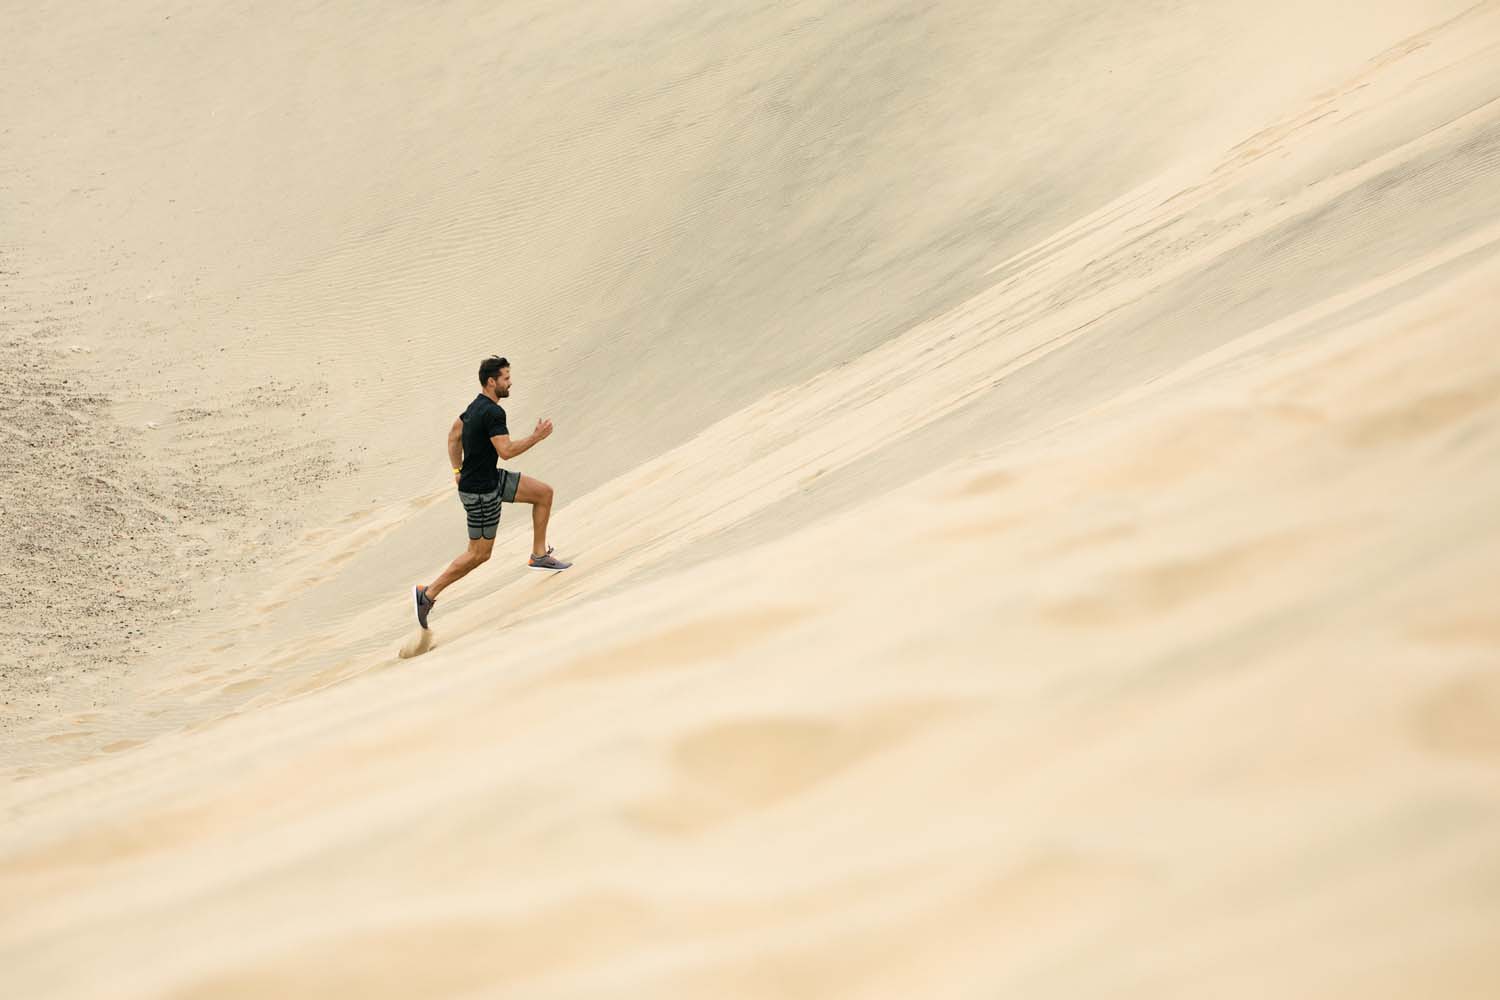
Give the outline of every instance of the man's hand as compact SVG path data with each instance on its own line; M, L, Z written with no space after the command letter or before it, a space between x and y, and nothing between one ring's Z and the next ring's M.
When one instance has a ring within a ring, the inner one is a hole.
M546 419L539 419L533 434L534 439L538 441L543 440L549 436L553 430L553 425L551 421Z

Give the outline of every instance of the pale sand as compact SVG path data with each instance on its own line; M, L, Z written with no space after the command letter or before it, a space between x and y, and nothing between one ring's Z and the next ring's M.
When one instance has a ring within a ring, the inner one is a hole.
M355 4L8 13L21 53L0 63L0 586L0 768L0 996L416 996L1484 998L1500 991L1500 19L1499 3L1109 4L999 5L457 4L378 16ZM441 440L491 350L515 360L514 429L549 415L559 432L514 465L559 488L552 538L577 568L557 577L525 571L526 512L507 510L495 559L441 599L430 652L408 660L410 583L431 577L463 543Z

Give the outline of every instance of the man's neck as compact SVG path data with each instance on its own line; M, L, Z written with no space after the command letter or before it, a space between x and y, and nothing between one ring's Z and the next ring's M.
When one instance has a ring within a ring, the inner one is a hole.
M498 393L489 389L484 389L481 394L485 396L498 405L499 400Z

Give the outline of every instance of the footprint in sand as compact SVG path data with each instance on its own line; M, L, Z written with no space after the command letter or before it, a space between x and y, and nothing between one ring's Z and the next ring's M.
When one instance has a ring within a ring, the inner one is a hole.
M1377 447L1396 444L1438 433L1488 409L1500 409L1500 375L1492 375L1444 391L1430 394L1404 404L1377 412L1356 422L1346 432L1346 441L1358 447Z
M955 499L962 499L989 495L1009 487L1014 481L1013 474L1002 470L993 470L976 476L950 495Z
M1135 619L1169 613L1230 583L1244 580L1250 575L1281 564L1310 543L1306 532L1289 532L1222 548L1206 555L1167 562L1120 575L1105 589L1053 603L1042 611L1045 619L1064 626L1101 626L1127 623Z
M660 669L682 667L735 652L752 644L763 642L805 620L815 612L809 608L773 606L704 618L572 660L557 676L561 680L585 681L625 675L650 673Z
M1500 678L1490 673L1476 673L1450 682L1430 698L1417 710L1416 725L1422 745L1438 752L1500 764Z
M626 812L627 818L643 827L665 833L691 833L729 819L741 813L767 807L796 796L909 739L939 720L971 706L931 702L886 706L846 720L793 716L763 717L722 722L697 729L676 740L670 748L670 760L678 780L667 794L634 804Z

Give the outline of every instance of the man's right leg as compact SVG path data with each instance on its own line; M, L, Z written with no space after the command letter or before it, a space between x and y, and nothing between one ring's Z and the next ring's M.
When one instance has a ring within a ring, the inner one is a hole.
M435 599L438 594L449 585L466 575L490 558L494 542L493 538L469 539L468 548L452 561L436 580L425 589L426 596L430 599Z

